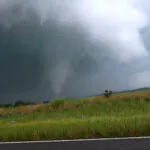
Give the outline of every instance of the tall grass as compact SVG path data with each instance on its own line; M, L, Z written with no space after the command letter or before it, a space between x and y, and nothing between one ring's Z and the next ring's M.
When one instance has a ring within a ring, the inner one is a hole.
M31 140L45 140L64 139L87 138L110 137L136 136L141 136L150 135L150 103L147 99L147 97L123 97L121 98L113 97L110 99L105 99L101 97L94 97L85 99L71 100L65 99L59 100L55 100L47 104L43 104L28 106L22 106L14 108L1 108L0 111L1 118L0 121L0 141L8 141Z

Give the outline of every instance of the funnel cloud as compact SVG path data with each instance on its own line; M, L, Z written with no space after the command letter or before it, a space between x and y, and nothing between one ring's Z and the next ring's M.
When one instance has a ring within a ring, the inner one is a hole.
M150 62L149 57L150 47L149 43L150 37L150 28L149 24L150 18L150 12L148 7L150 4L149 0L115 0L113 1L107 0L37 0L1 0L0 3L0 100L1 103L13 102L19 99L26 101L31 101L38 102L52 99L55 97L83 97L102 93L105 88L109 88L113 91L127 89L149 86L149 68Z

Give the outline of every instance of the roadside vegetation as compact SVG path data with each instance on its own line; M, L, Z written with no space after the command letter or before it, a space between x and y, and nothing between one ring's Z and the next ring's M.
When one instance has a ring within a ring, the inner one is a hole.
M52 140L67 139L90 138L119 137L132 136L145 136L150 135L150 90L147 90L130 92L114 94L109 90L105 90L104 95L100 96L85 98L70 100L66 98L51 101L49 102L44 100L43 104L35 104L31 103L25 104L19 101L13 105L1 106L0 111L0 141L16 141L43 140Z

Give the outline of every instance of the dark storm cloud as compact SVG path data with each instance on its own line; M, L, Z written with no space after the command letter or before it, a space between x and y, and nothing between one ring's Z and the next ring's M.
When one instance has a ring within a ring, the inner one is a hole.
M4 0L0 2L0 90L0 94L1 102L10 102L18 99L29 100L38 102L46 99L50 99L56 96L61 97L68 96L72 97L85 96L101 93L107 87L117 90L130 88L129 79L133 75L137 72L145 71L150 63L147 56L148 52L143 44L138 30L148 25L147 16L144 12L133 7L133 2L127 1L122 4L116 0L117 7L113 4L109 4L107 0L101 2L97 0L93 1L67 1L51 0L43 1L37 0L36 2L32 0L28 1L11 0ZM143 37L145 42L147 38ZM93 11L90 11L92 7Z
M30 9L30 13L29 17L22 18L18 20L16 18L15 22L10 22L10 25L7 21L7 17L4 23L11 26L6 27L3 23L0 28L0 46L1 50L0 61L0 85L1 89L0 93L3 99L9 96L10 93L10 101L12 97L14 101L15 98L27 99L32 99L38 100L50 98L57 95L57 87L60 94L60 87L63 81L59 81L60 75L62 76L65 68L67 64L73 68L74 73L74 77L78 78L91 71L98 65L96 61L92 59L88 53L84 53L86 51L85 48L86 43L82 34L76 32L76 25L73 30L65 27L60 28L55 22L46 22L42 25L40 24L40 20L36 14ZM11 17L17 18L17 13L14 13ZM74 34L74 40L70 39L70 35ZM53 77L53 72L54 68L56 72ZM56 80L56 87L55 84L52 80ZM59 76L57 77L57 67ZM62 66L58 66L63 62ZM65 77L61 79L64 80ZM13 98L14 94L16 96ZM83 52L84 57L82 55ZM57 85L57 81L59 82ZM65 62L68 64L63 63Z

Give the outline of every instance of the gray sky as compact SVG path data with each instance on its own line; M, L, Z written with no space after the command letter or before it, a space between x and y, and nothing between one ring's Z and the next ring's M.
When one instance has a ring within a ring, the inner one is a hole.
M150 44L150 34L149 30L150 12L148 7L150 4L150 0L62 0L35 0L1 0L0 3L0 102L5 103L12 102L19 99L26 101L33 101L38 102L51 99L54 97L82 97L102 93L106 87L115 90L119 90L136 88L150 86L150 72L149 68L150 64L149 56Z

